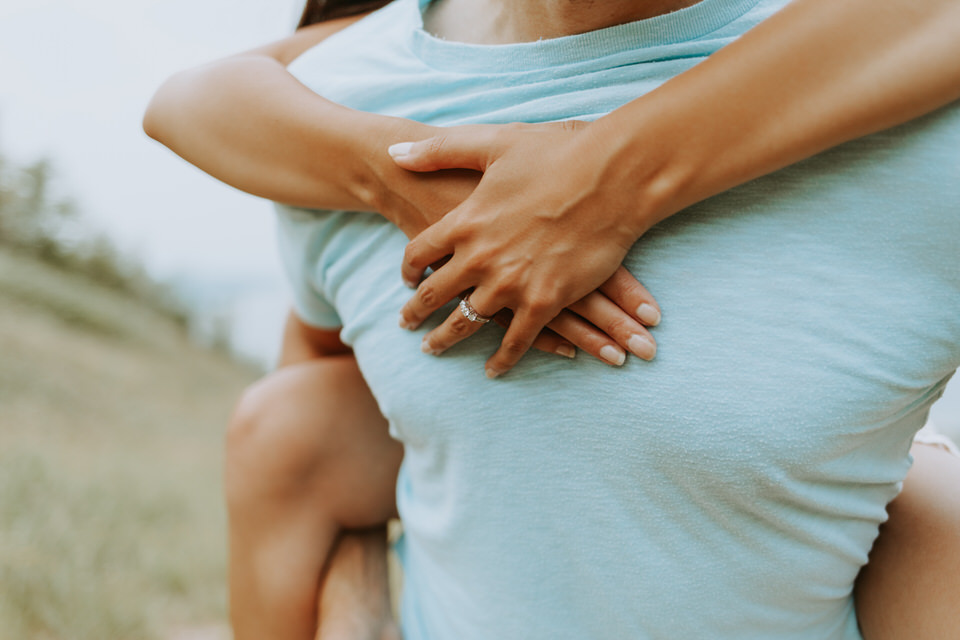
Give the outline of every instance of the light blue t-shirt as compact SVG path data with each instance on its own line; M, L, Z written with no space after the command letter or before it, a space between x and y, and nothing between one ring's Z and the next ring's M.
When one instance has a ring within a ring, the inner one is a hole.
M405 236L376 215L280 208L282 248L303 319L320 326L341 327L394 434L406 446L396 494L405 527L403 628L406 640L573 639L858 639L851 587L908 468L910 440L960 361L960 111L956 104L911 124L854 142L699 204L655 227L636 244L624 263L656 296L665 312L653 363L633 358L617 370L581 354L575 361L532 352L506 377L491 381L483 376L483 363L498 345L502 331L491 326L437 359L419 352L422 334L397 328L398 311L411 294L399 278ZM324 96L352 107L442 125L599 117L686 70L780 8L786 0L709 0L664 16L571 37L516 45L482 46L443 41L423 31L418 0L399 0L305 53L289 67L302 82Z

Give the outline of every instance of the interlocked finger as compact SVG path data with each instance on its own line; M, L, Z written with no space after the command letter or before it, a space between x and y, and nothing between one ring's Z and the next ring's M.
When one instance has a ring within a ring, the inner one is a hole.
M576 346L566 337L560 335L549 328L544 328L538 335L531 348L547 353L559 355L568 358L575 358L577 351ZM498 325L504 329L508 328L513 317L513 312L509 309L505 308L496 314L493 319ZM588 326L581 318L580 322ZM575 314L569 314L576 319Z
M517 363L530 348L539 333L554 317L527 312L516 312L498 350L486 363L485 372L488 378L495 378L507 372Z
M428 267L444 259L453 253L453 249L446 240L444 218L409 242L405 249L401 270L402 279L411 288L416 287Z
M419 327L431 314L454 298L461 292L466 290L472 285L460 277L455 258L443 268L432 273L418 285L416 292L401 309L399 325L403 328L413 330Z
M652 360L656 354L656 344L648 330L633 317L627 313L606 296L598 292L593 292L570 306L570 310L581 316L597 327L626 349L635 355L645 360Z
M610 365L619 366L625 361L626 354L623 348L611 337L576 314L564 309L553 321L546 325L552 330L577 347Z
M532 348L536 349L545 353L558 355L567 358L574 358L576 354L576 347L574 342L545 327L534 341ZM584 337L585 334L592 333L596 334L595 341L600 342L606 340L612 344L616 344L599 331L574 314L567 312L563 312L581 326L565 328L567 334L575 336L579 343L588 344L589 340ZM432 355L440 355L448 346L439 346L443 344L453 344L444 340L444 332L424 337L422 344L423 351ZM504 329L508 327L512 318L512 312L507 309L503 309L494 316L493 320ZM450 331L456 335L460 329L453 324L459 325L456 315L461 310L457 309L447 320L444 324L451 323Z
M570 341L547 328L544 328L534 341L532 348L547 353L559 355L568 358L574 358L576 355L576 348Z
M619 307L630 314L646 326L657 326L662 318L659 306L648 290L622 265L609 279L600 286L599 290Z
M424 352L433 355L439 355L460 341L472 335L482 328L492 316L485 316L481 311L473 307L467 295L461 302L441 324L424 336L421 347Z

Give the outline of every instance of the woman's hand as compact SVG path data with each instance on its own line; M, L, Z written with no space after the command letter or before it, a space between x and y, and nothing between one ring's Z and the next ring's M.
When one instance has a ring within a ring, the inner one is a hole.
M577 347L615 367L624 363L627 351L648 361L656 355L656 343L644 325L653 326L660 321L660 310L652 296L631 274L621 267L600 287L558 314L536 338L532 346L542 351L572 357ZM377 170L383 192L378 196L379 206L386 217L394 221L408 237L415 237L468 198L477 186L481 174L475 171L447 171L428 173L413 173L398 169L391 162L396 176L383 169ZM424 352L438 355L481 325L471 322L458 310L439 327L425 336L422 347ZM501 326L509 327L513 316L505 311L493 317Z
M573 357L573 349L558 341L562 336L585 351L611 365L620 367L625 361L627 351L645 360L652 360L656 353L656 342L645 326L653 327L660 322L660 310L652 295L625 268L620 267L611 278L600 287L558 314L534 340L533 347L545 351ZM471 322L458 309L439 326L424 337L422 347L424 352L437 356L463 338L475 332L482 323ZM511 311L503 310L492 318L504 327L509 328L512 317Z
M401 311L402 326L417 328L428 316L462 292L470 290L470 304L481 314L491 316L506 308L512 312L512 320L499 350L487 361L487 376L500 376L518 362L542 328L555 320L562 321L561 310L568 306L579 314L597 301L587 295L608 285L630 247L654 223L655 198L642 198L641 182L651 194L656 179L644 180L634 172L617 166L616 157L593 137L590 124L578 122L543 125L479 126L452 128L429 140L391 146L390 152L398 166L421 173L457 167L485 172L477 188L465 202L411 241L404 256L403 279L418 291ZM659 313L647 292L625 306L634 316L615 325L613 332L619 343L638 355L652 354L642 340L650 335L637 327L658 322ZM482 324L467 322L458 309L428 336L428 343L446 348L475 332ZM449 261L420 283L425 268L449 256Z

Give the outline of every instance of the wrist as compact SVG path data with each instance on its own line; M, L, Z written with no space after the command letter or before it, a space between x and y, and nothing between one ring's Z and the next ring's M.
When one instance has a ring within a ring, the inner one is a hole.
M387 151L388 147L399 142L417 141L434 135L435 128L427 125L406 119L381 116L372 116L373 120L361 123L355 130L364 132L357 140L358 146L354 155L357 161L357 168L350 188L357 199L364 203L369 210L378 212L391 222L402 227L402 221L395 219L397 208L389 205L393 200L398 180L406 175L406 171L398 167ZM367 117L371 114L360 114Z
M652 227L696 201L690 199L695 178L698 173L695 154L690 152L694 146L678 138L678 127L667 111L648 108L642 113L620 109L589 124L594 146L604 155L600 160L604 166L605 180L612 184L625 185L624 223L636 240ZM654 105L648 98L644 98L647 108Z

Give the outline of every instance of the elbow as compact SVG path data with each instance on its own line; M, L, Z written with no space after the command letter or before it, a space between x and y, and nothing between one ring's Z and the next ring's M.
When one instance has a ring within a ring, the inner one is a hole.
M142 127L145 134L151 138L163 143L163 125L166 114L163 106L162 93L162 87L152 98L147 107L142 120Z
M152 139L160 141L160 118L154 103L157 97L154 97L148 105L142 120L142 127L145 134Z
M168 146L168 138L172 123L176 120L176 113L179 79L182 74L176 74L163 83L153 96L147 106L142 121L142 127L145 134L151 138Z

